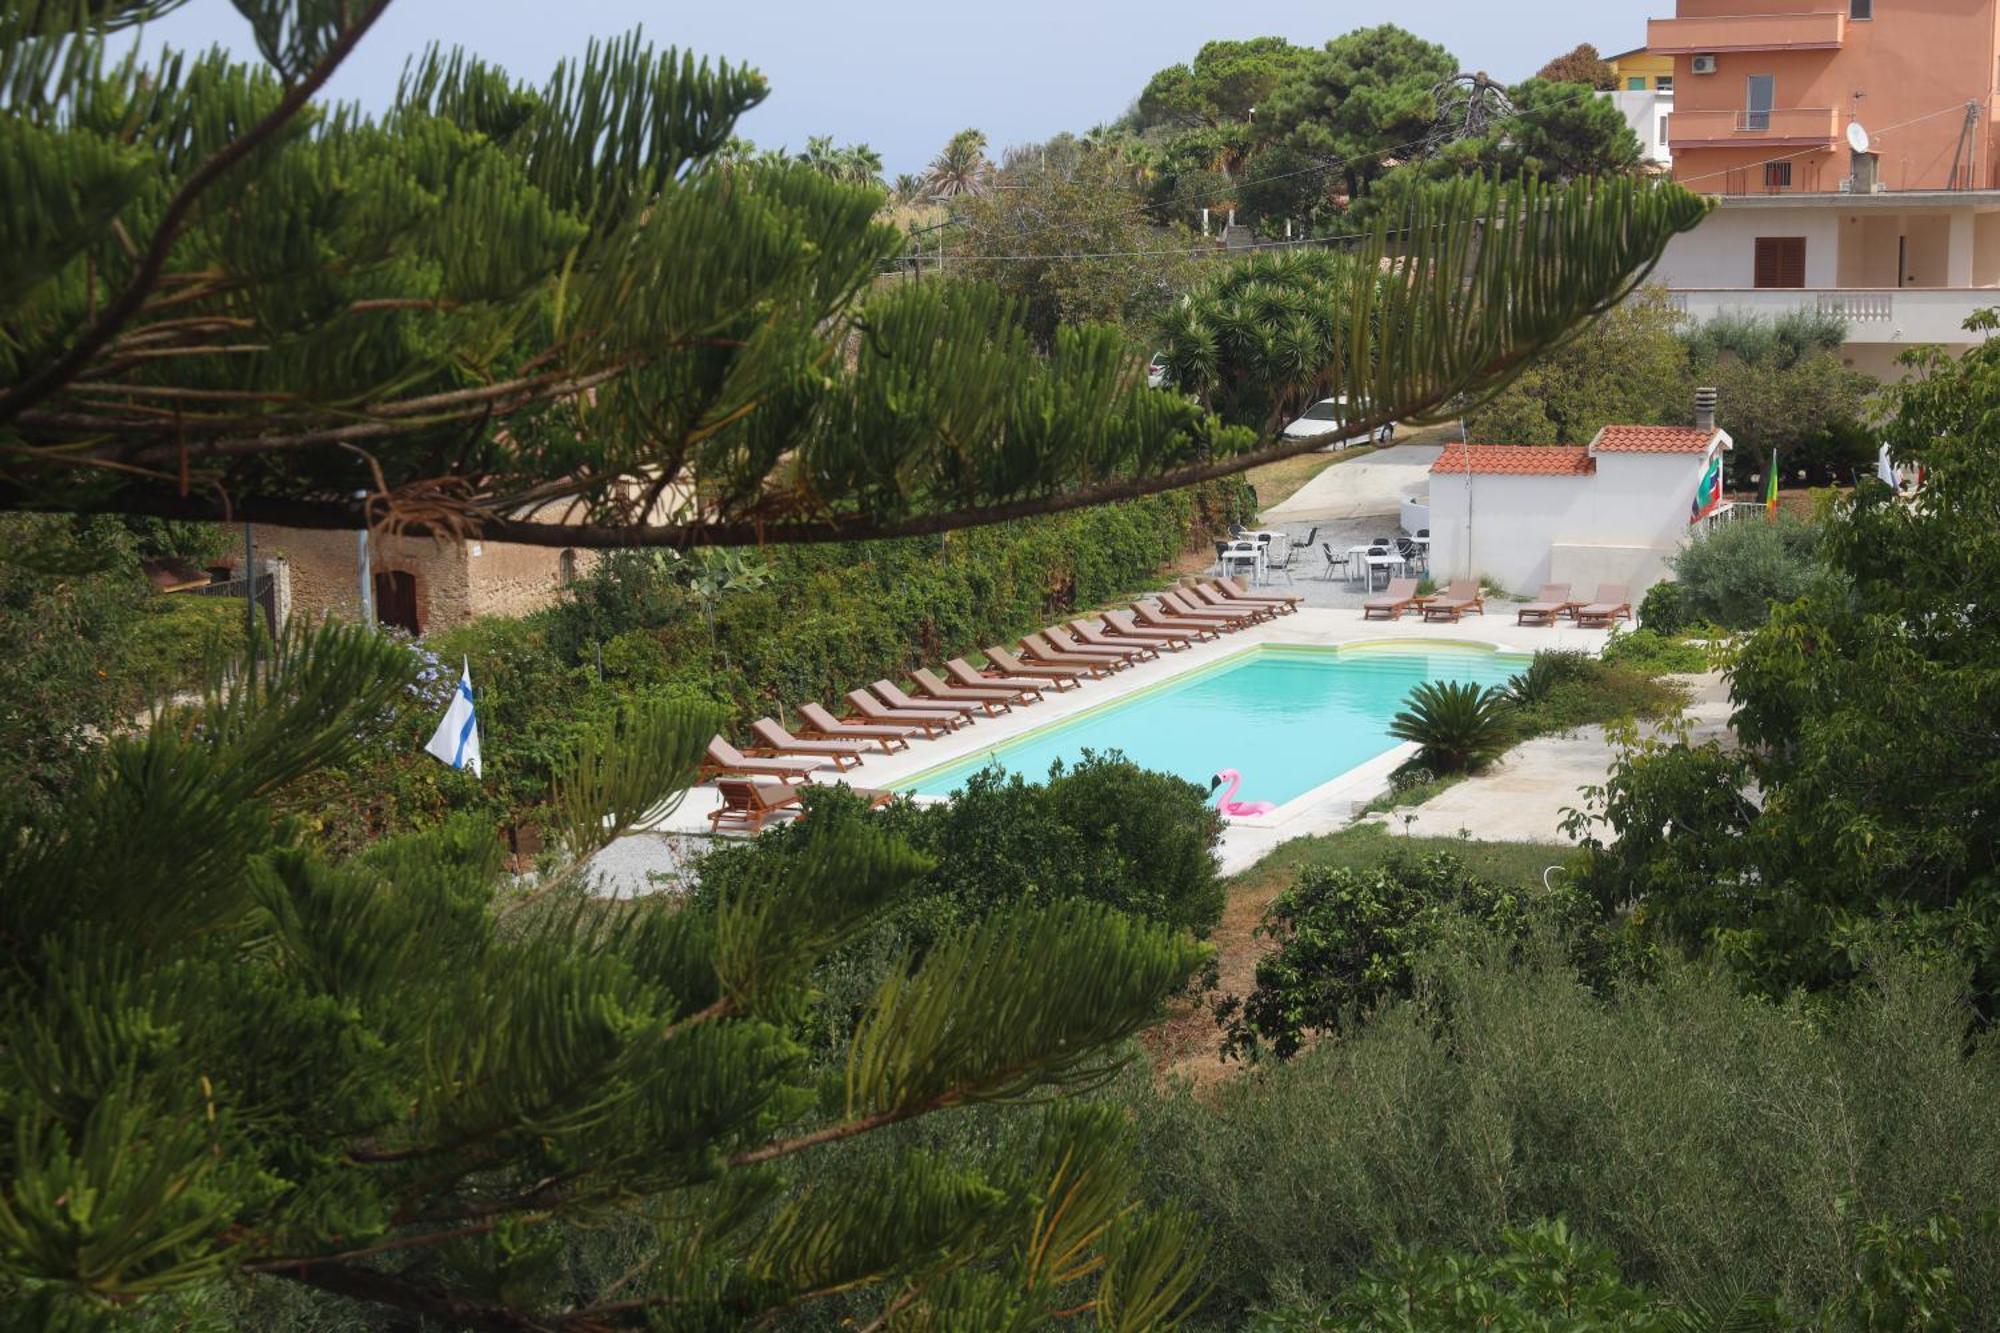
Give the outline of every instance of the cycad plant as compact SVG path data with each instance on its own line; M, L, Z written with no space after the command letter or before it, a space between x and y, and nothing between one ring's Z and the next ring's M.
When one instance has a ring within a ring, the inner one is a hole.
M1468 682L1430 681L1414 686L1403 708L1391 721L1388 729L1393 736L1422 746L1419 762L1436 773L1457 773L1480 769L1504 752L1515 738L1513 708L1504 689L1494 686L1482 687Z
M904 236L876 218L881 193L838 180L876 173L872 156L814 144L815 166L731 147L738 118L767 94L761 75L624 37L600 42L535 86L467 56L433 50L412 63L392 107L378 119L311 100L388 3L240 0L267 59L249 68L218 54L110 60L106 28L170 7L163 0L0 7L0 507L263 520L297 527L378 528L565 547L714 546L916 535L1181 487L1311 448L1275 435L1292 407L1341 392L1366 410L1355 432L1479 397L1624 295L1705 205L1680 187L1623 180L1560 188L1470 180L1413 193L1325 275L1255 262L1237 288L1199 295L1174 333L1175 380L1202 397L1150 392L1129 338L1115 327L1067 325L1047 348L1020 336L1017 311L991 290L949 282L878 285L902 256ZM927 175L932 195L977 194L993 172L980 134L956 135Z
M299 786L367 741L414 671L408 649L357 629L292 634L258 672L220 677L202 705L169 708L147 734L111 739L59 814L8 809L0 856L0 1299L10 1328L113 1327L164 1299L225 1279L299 1284L450 1327L517 1331L750 1326L837 1294L891 1328L1037 1326L1055 1311L1093 1310L1100 1327L1169 1327L1194 1291L1196 1234L1183 1214L1136 1209L1123 1120L1113 1109L1057 1101L1025 1157L998 1161L883 1147L841 1164L842 1144L978 1103L1043 1102L1102 1081L1121 1063L1120 1045L1190 978L1205 949L1175 931L1081 903L1005 910L889 970L835 1068L820 1074L792 1035L817 961L871 925L927 867L903 845L860 824L828 830L778 879L697 907L663 896L610 905L579 896L574 879L587 857L669 804L690 780L717 719L702 707L632 708L581 737L556 779L553 826L566 868L530 889L505 880L493 829L460 819L334 863L313 852L288 812ZM641 1238L631 1271L593 1286L561 1263L566 1235L609 1225Z

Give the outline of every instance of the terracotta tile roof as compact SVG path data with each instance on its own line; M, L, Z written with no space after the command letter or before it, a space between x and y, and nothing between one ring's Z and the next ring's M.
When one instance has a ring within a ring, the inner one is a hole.
M1590 447L1599 452L1689 453L1706 453L1718 432L1693 427L1608 425L1600 431Z
M1589 475L1595 471L1595 463L1588 448L1580 446L1533 446L1473 444L1470 448L1470 471L1475 474L1575 476ZM1455 444L1447 445L1431 469L1432 474L1465 473L1468 469L1465 447Z

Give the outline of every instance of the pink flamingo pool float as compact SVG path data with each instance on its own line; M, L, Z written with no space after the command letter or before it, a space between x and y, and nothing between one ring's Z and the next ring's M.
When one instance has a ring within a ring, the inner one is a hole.
M1268 814L1277 808L1275 804L1268 802L1239 802L1234 799L1241 785L1241 774L1233 768L1224 770L1214 776L1210 789L1211 793L1227 781L1228 787L1218 800L1218 809L1224 816L1247 817Z

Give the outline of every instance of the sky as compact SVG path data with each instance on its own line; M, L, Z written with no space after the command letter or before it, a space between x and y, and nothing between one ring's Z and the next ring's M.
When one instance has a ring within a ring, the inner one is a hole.
M1583 40L1610 54L1643 44L1645 18L1673 13L1673 0L1516 0L1207 0L1020 0L974 5L955 0L683 0L396 0L329 87L329 94L379 110L391 99L404 60L433 42L461 46L537 84L561 57L580 53L590 39L642 27L655 42L755 66L768 77L772 93L738 128L761 147L800 147L816 133L875 147L890 174L921 169L950 135L968 126L984 130L994 151L1117 118L1157 69L1190 59L1205 40L1273 35L1312 45L1355 28L1393 21L1453 51L1464 67L1514 82ZM195 49L217 43L254 57L247 27L227 0L194 0L147 31L144 41Z

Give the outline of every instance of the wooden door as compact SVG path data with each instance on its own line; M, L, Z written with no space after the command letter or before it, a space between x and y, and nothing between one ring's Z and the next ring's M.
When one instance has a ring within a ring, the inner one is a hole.
M413 635L422 634L415 575L406 571L379 571L373 576L376 619L378 624L398 627Z

